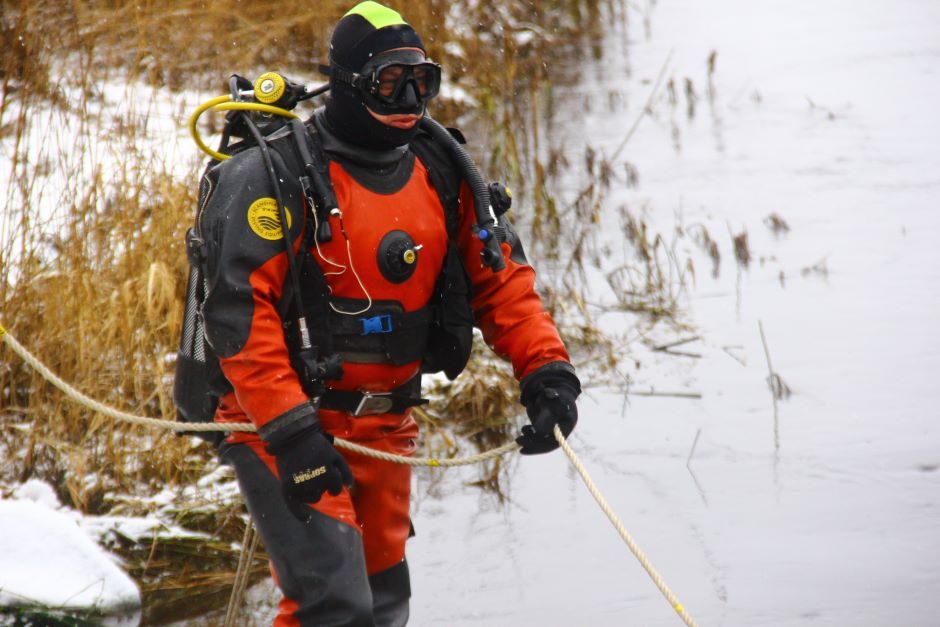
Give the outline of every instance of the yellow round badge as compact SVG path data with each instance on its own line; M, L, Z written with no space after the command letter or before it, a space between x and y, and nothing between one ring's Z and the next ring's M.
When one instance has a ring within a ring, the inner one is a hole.
M248 210L248 222L252 230L259 236L267 240L277 240L283 238L283 233L275 199L268 197L258 199L251 204ZM291 214L285 209L289 230L291 226Z

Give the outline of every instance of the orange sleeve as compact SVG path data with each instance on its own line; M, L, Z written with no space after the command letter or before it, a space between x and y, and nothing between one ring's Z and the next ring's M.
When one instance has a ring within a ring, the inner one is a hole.
M247 340L239 352L227 357L220 357L220 364L226 377L232 384L236 398L240 406L259 429L276 418L307 402L308 398L302 389L297 374L291 365L280 318L273 304L280 298L280 289L286 273L286 254L282 253L251 274L250 279L253 308Z
M545 309L535 289L535 272L521 254L521 244L516 240L517 253L513 253L513 246L506 242L501 245L506 265L505 269L495 273L481 262L480 255L483 245L471 230L476 221L472 193L464 182L461 189L461 216L457 241L473 290L471 303L476 321L487 344L500 356L511 361L515 377L520 380L546 363L571 361L553 321Z
M270 428L293 421L297 413L310 413L307 397L291 364L277 305L281 298L288 269L287 256L276 210L271 184L257 149L249 149L220 164L212 173L217 183L200 216L200 231L205 239L206 255L207 296L203 306L207 339L218 357L224 375L232 385L239 408L264 434L263 426L273 423ZM281 192L288 218L289 232L295 251L300 245L305 213L302 191L294 178L282 177ZM272 151L275 167L283 171L284 167L278 154Z

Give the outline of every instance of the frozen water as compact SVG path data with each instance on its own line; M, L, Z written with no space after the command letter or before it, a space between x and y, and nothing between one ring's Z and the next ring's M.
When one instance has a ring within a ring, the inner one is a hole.
M640 173L636 189L617 182L605 206L625 205L669 238L677 225L686 233L676 250L697 267L686 307L701 339L678 348L702 357L659 357L635 342L630 356L643 364L633 375L636 387L701 392L701 400L629 396L592 390L580 404L582 418L572 443L628 529L699 625L933 625L940 586L940 431L938 427L940 335L934 323L940 300L939 253L940 130L935 113L940 107L940 4L924 0L898 2L666 1L631 6L630 25L612 25L605 58L568 96L575 105L556 111L556 132L567 130L570 161L576 162L586 145L611 156L639 113L663 64L676 89L675 108L662 86L651 110L612 168L618 174L626 160ZM681 625L559 453L543 459L521 459L513 482L512 503L504 512L468 491L421 504L415 516L418 535L411 543L415 625ZM774 413L758 322L763 325L774 369L793 392ZM704 225L722 254L719 278L710 277L710 260L689 240ZM753 259L748 269L737 268L729 235L747 231ZM773 212L788 222L790 232L776 236L763 222ZM685 78L697 96L690 118ZM717 64L709 86L707 59L714 50Z

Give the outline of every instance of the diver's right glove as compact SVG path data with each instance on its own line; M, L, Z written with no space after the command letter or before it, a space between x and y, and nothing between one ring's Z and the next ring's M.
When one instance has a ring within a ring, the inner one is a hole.
M304 523L310 518L310 509L302 504L313 504L320 500L325 491L334 496L340 494L344 485L351 486L353 482L352 473L346 461L334 447L332 443L332 436L323 432L318 420L312 425L307 427L285 439L269 443L266 448L267 452L274 456L281 483L283 496L291 512Z
M515 440L521 447L521 454L538 454L552 451L560 446L554 436L554 428L557 424L565 438L573 431L578 419L576 400L581 391L580 382L574 371L573 366L566 362L552 362L539 368L521 381L521 403L525 406L532 425L523 426L521 435Z

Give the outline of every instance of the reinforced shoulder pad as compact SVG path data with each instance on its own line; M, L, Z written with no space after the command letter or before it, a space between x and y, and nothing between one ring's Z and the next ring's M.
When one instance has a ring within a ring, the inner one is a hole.
M273 187L259 148L253 147L212 168L206 177L215 184L207 197L199 218L199 230L204 242L206 275L208 291L204 307L208 340L218 355L226 357L237 353L247 341L254 310L253 287L249 280L252 275L286 248L280 216ZM301 234L304 222L304 199L296 172L290 170L279 150L270 150L287 216L289 236L292 243ZM285 277L280 275L276 288L279 292Z

